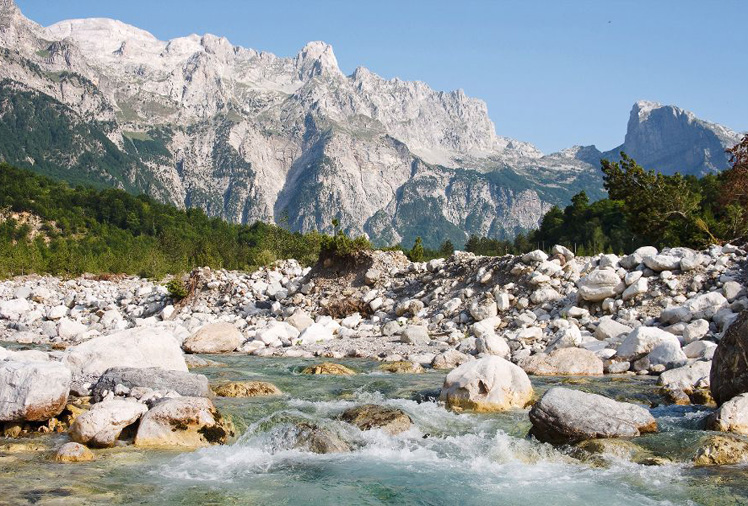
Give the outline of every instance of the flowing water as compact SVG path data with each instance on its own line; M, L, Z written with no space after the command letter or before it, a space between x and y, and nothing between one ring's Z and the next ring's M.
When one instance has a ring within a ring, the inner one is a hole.
M227 356L215 358L228 365L199 371L214 380L265 380L273 382L286 394L282 397L250 399L216 399L217 407L232 417L241 435L232 445L212 447L188 453L145 451L129 447L97 451L95 463L59 464L50 461L51 450L66 440L59 435L20 440L0 440L0 504L36 504L325 505L329 504L352 505L543 505L600 504L609 505L690 504L729 505L748 504L748 469L740 466L708 469L695 468L686 463L702 432L697 429L707 412L694 407L653 407L662 432L635 440L648 454L669 459L663 466L642 465L611 455L580 460L578 451L540 444L525 437L530 425L525 411L489 415L453 414L429 400L441 385L445 374L433 371L418 375L379 374L373 362L341 361L361 373L351 377L300 375L300 368L319 361ZM400 408L410 415L415 425L408 431L393 437L381 431L362 432L336 419L348 407L371 402ZM629 378L622 380L608 377L597 379L532 379L539 394L559 380L581 389L635 402L657 401L656 387L651 379ZM319 455L291 448L294 422L310 421L336 432L355 448L349 453Z

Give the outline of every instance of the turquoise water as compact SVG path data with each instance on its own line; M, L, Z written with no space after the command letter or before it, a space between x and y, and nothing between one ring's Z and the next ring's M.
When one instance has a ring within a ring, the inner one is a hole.
M703 433L697 429L706 412L693 407L653 407L662 432L636 439L643 449L672 463L649 467L611 456L591 461L578 460L569 449L558 449L526 439L529 423L526 411L489 415L454 414L427 400L440 386L445 374L433 371L414 376L377 373L375 362L340 361L361 373L351 377L299 375L298 370L317 360L269 359L241 356L211 357L228 365L200 370L214 381L252 379L272 381L286 394L282 397L258 399L216 399L218 407L233 418L242 435L233 444L185 453L144 451L128 447L97 451L95 463L57 464L48 460L53 448L65 441L65 436L46 436L24 441L38 447L33 449L0 446L0 504L65 504L368 505L388 504L439 505L517 505L748 504L748 469L740 466L699 470L686 463L695 443ZM348 407L371 402L397 407L407 412L415 422L410 431L394 436L378 431L361 432L336 419ZM354 447L351 453L320 455L293 449L288 434L294 422L308 420L334 431ZM626 400L654 403L660 402L651 378L601 379L564 380L574 387ZM532 378L538 393L561 380Z

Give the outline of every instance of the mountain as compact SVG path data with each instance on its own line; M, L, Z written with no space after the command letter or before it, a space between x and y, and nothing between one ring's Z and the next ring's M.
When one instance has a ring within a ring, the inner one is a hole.
M600 152L594 147L574 148L546 156L530 144L497 135L484 102L467 96L460 90L448 93L433 90L424 83L384 79L361 66L347 77L340 71L332 47L322 42L310 42L293 59L232 45L227 39L207 34L161 41L146 31L109 19L68 20L44 28L24 17L12 0L0 0L0 159L60 178L145 193L181 207L201 207L208 213L236 222L270 221L301 231L332 231L333 218L350 234L368 234L377 244L410 243L420 234L432 248L447 238L459 245L471 234L504 238L533 227L552 205L567 203L572 195L585 188L592 198L602 196L599 169ZM668 122L644 120L634 126L630 144L647 153L667 153L648 137L672 138L667 132L649 133L648 128L671 128ZM710 124L692 121L682 128L710 128ZM720 141L730 144L733 134L725 129ZM716 168L724 168L714 153L709 158Z
M639 101L634 106L631 112L624 144L602 156L614 159L620 151L624 151L641 165L648 168L655 168L662 173L671 174L676 172L701 176L710 173L719 172L729 166L729 155L724 151L739 142L741 135L723 126L698 119L694 114L674 106L664 105L655 102Z

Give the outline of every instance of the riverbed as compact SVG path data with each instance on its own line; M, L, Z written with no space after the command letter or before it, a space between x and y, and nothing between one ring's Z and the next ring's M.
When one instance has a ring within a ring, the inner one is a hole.
M263 358L240 355L206 356L225 365L193 370L208 376L212 383L230 380L268 380L285 392L283 396L247 399L214 399L217 407L232 418L240 434L232 444L187 452L141 450L128 446L96 451L94 463L58 464L51 459L54 449L67 440L66 435L47 435L13 440L0 438L0 504L141 504L222 505L226 504L341 505L411 504L416 505L556 505L589 504L621 505L678 504L733 505L748 503L748 467L695 468L688 463L697 440L705 434L700 427L709 410L698 406L665 406L652 377L608 376L597 378L531 378L537 395L560 381L570 387L650 406L661 431L634 440L651 459L644 465L614 454L589 455L572 448L557 448L526 438L530 425L526 410L497 414L455 414L434 401L446 372L430 370L422 374L391 374L378 371L378 362L358 360L338 361L358 372L356 376L310 376L299 373L304 367L323 360ZM346 409L367 402L400 408L413 418L413 428L394 437L380 430L363 432L336 419ZM294 423L310 422L334 431L354 448L352 452L320 455L291 448Z

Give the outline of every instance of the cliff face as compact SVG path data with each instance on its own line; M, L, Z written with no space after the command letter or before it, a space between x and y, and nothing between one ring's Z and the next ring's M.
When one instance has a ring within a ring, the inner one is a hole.
M410 242L420 234L431 247L448 238L459 245L471 233L503 237L534 226L551 205L564 203L581 188L600 196L599 153L593 146L545 156L532 145L496 135L484 103L461 92L436 92L423 83L384 79L362 67L347 77L340 70L330 45L311 41L292 59L231 45L224 37L192 35L163 42L143 30L109 19L67 20L45 28L25 18L10 0L1 0L0 9L0 91L4 101L0 121L6 140L0 144L0 155L8 161L75 181L88 180L148 193L181 206L198 206L210 213L239 223L260 220L288 223L293 229L331 231L333 217L351 234L367 233L378 243ZM649 133L644 130L630 145L646 146Z

